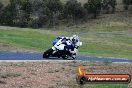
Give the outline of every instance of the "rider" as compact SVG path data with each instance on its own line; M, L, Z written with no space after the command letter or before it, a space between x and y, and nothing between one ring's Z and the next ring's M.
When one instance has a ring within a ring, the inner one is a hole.
M72 55L72 58L75 59L78 51L78 48L83 44L79 41L79 36L76 35L73 35L72 37L58 37L58 39L60 39L61 41L60 44L64 44L65 46L64 46L64 50L69 50ZM70 50L69 49L70 49Z
M73 49L69 51L72 53L72 58L74 58L75 59L79 48L82 44L83 43L79 41L79 36L76 35L72 35L74 36L70 37L71 42L72 40Z

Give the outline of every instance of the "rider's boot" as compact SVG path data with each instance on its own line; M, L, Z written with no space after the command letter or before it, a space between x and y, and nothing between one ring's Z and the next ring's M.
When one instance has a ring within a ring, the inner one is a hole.
M74 54L72 54L72 59L75 60L76 58L76 53Z

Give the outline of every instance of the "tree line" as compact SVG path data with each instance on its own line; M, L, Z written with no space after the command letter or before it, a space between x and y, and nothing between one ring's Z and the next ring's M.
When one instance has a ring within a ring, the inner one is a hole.
M128 10L129 6L132 5L132 0L123 0L124 5L124 9L127 10Z
M116 0L89 0L84 4L83 5L79 2L76 0L70 0L65 3L63 3L59 0L10 0L10 3L6 6L4 6L1 2L0 5L0 25L11 26L24 27L28 27L37 28L51 26L57 25L63 21L67 23L70 22L79 22L86 21L91 18L97 18L97 17L101 12L108 13L114 13L116 9L116 4L117 6ZM123 0L125 9L128 9L129 5L132 4L131 0ZM112 10L111 11L108 9L112 8Z

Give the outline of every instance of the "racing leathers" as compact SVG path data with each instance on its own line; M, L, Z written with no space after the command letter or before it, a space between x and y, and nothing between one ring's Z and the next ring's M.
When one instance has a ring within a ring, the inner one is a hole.
M81 45L81 43L78 38L77 42L73 42L69 37L58 37L59 41L53 46L57 48L53 50L60 50L69 51L71 53L71 57L74 59L75 59L79 48Z

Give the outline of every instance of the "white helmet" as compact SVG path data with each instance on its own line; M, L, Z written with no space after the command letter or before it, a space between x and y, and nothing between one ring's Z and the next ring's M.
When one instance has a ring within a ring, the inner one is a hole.
M70 37L70 39L73 43L74 44L78 42L79 40L79 36L77 35L72 35L74 36Z

